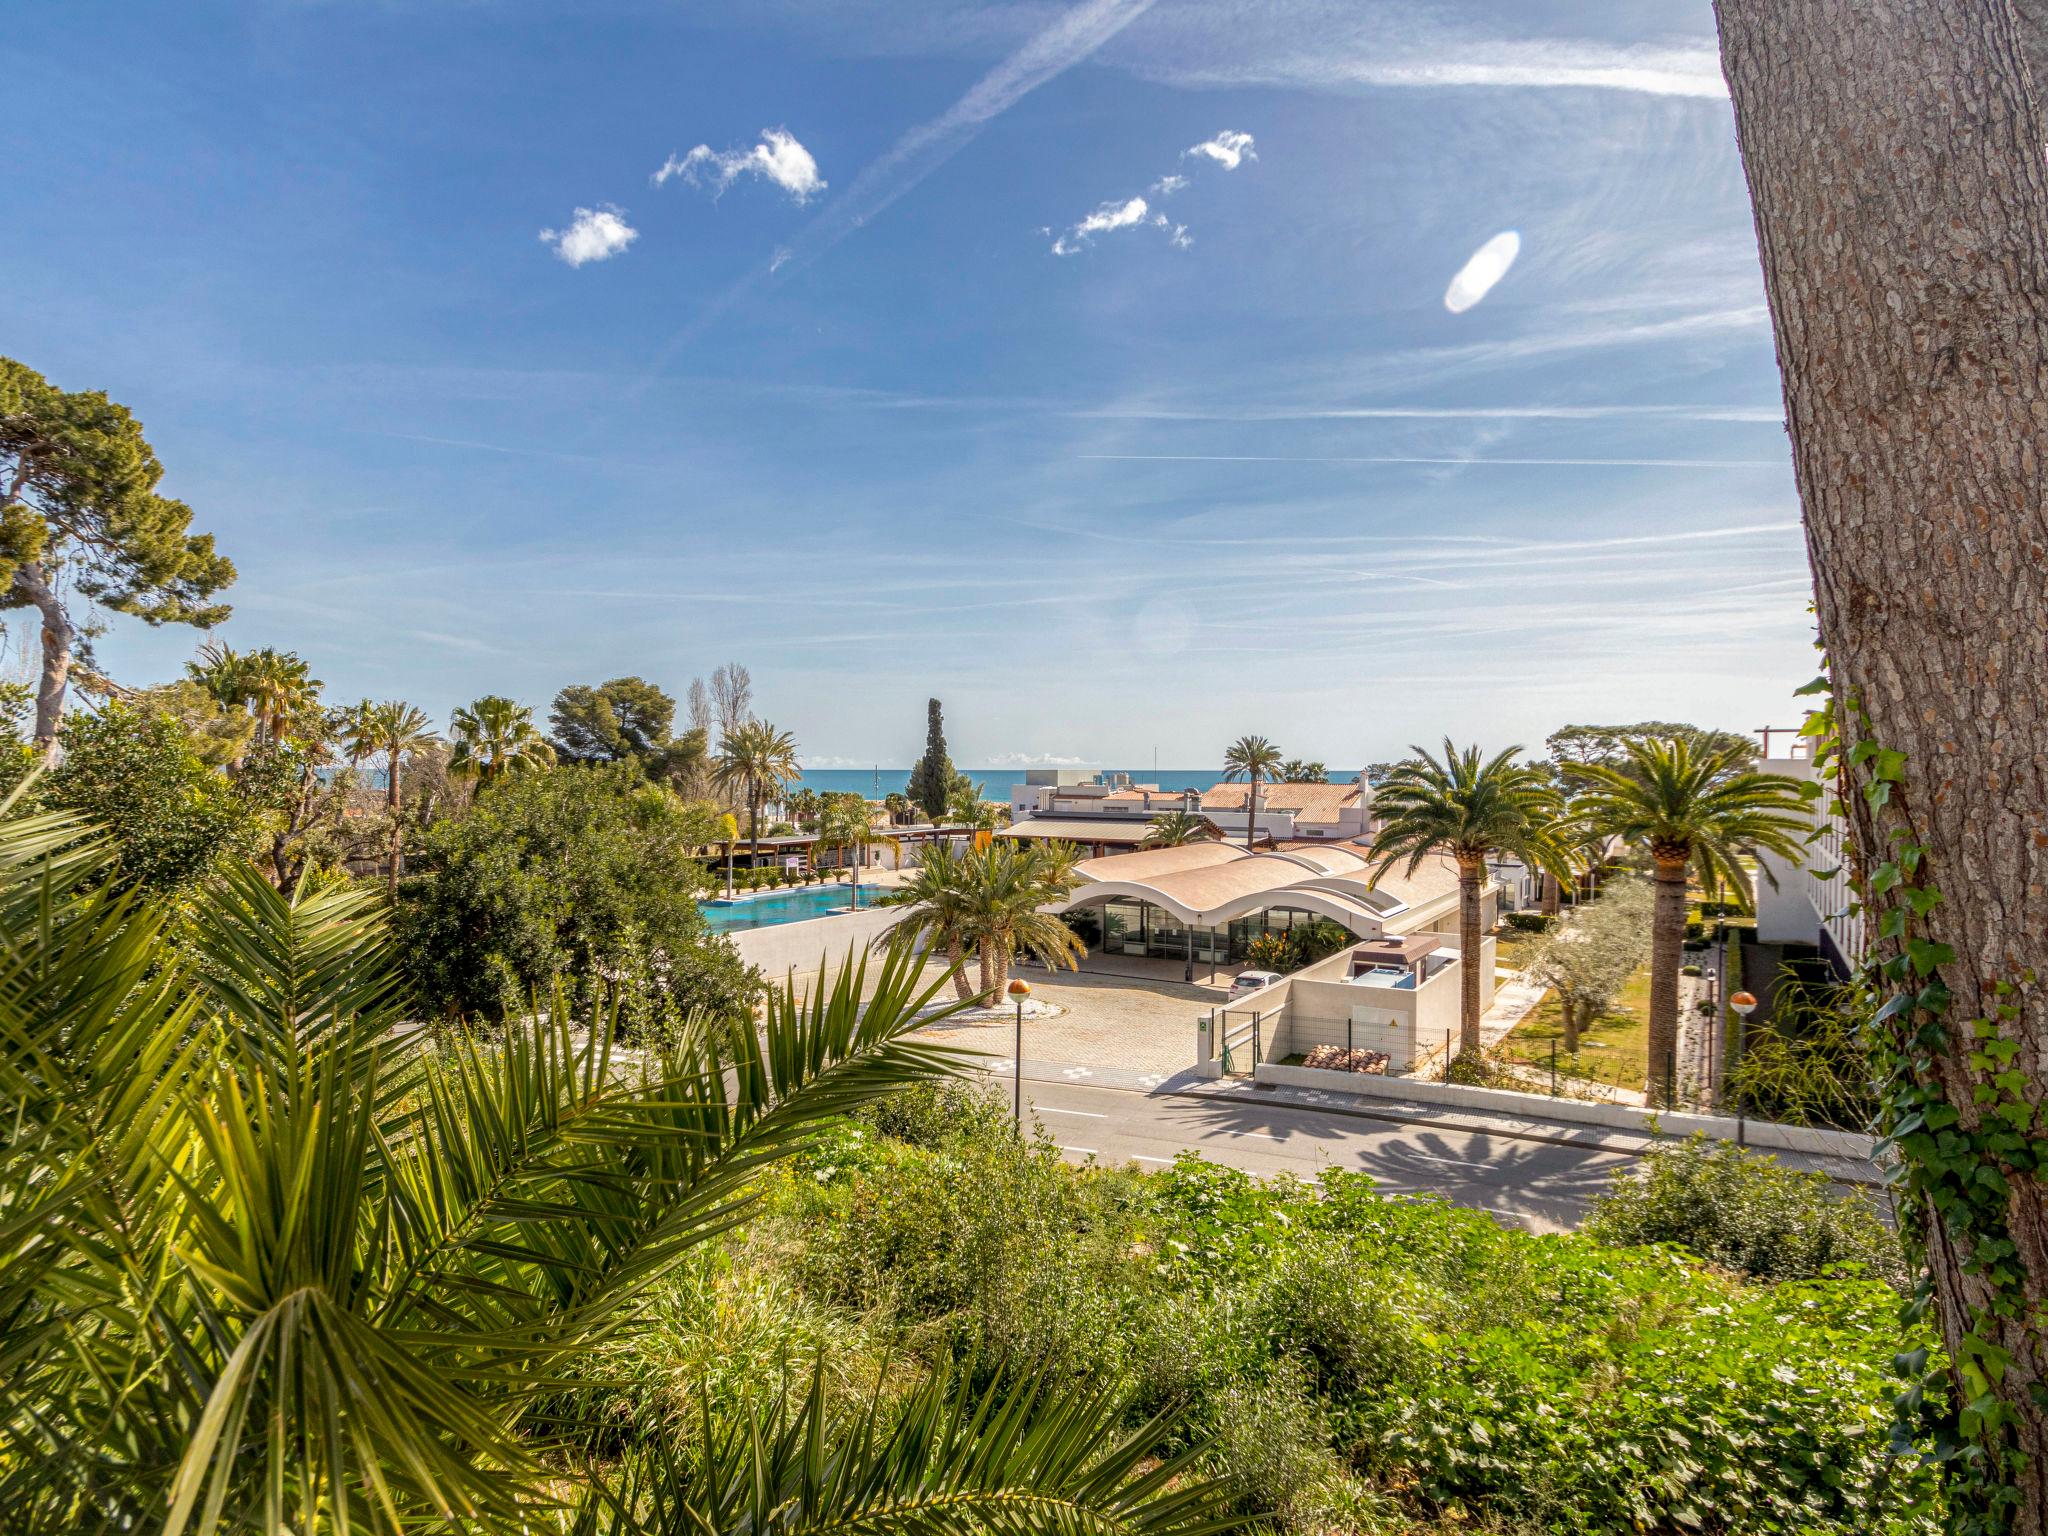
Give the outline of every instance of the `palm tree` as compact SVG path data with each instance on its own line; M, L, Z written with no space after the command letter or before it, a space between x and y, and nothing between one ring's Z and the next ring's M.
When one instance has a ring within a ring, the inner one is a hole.
M1245 847L1253 847L1258 805L1258 788L1262 778L1269 780L1282 761L1279 749L1262 736L1244 736L1225 751L1223 779L1231 782L1246 781L1249 785Z
M893 931L908 940L923 937L928 947L943 952L957 997L965 1003L975 996L965 972L964 955L967 942L968 913L964 856L943 842L926 846L910 878L899 887L899 893L909 905L906 914Z
M1682 739L1627 741L1625 763L1579 765L1572 771L1583 787L1573 811L1586 831L1623 840L1650 853L1655 875L1647 1089L1651 1104L1664 1103L1675 1078L1678 1013L1678 984L1686 926L1688 876L1696 872L1703 886L1726 883L1743 911L1753 908L1753 889L1739 859L1759 849L1799 863L1811 824L1806 805L1809 792L1797 779L1752 770L1747 745L1699 752Z
M721 812L718 816L716 826L719 841L723 843L725 862L725 897L730 900L734 893L734 874L733 863L734 847L738 838L738 827L736 819L728 812Z
M294 726L304 728L310 715L317 713L322 683L310 675L310 666L293 652L266 647L243 657L243 685L250 708L257 720L260 739L273 744L294 733Z
M1482 893L1489 857L1504 852L1528 866L1565 876L1570 871L1562 841L1564 802L1539 766L1517 762L1518 745L1483 761L1477 746L1459 750L1446 738L1441 761L1415 746L1413 758L1396 766L1375 791L1374 812L1382 821L1373 843L1376 878L1404 859L1409 876L1431 855L1447 855L1457 863L1460 897L1461 1055L1481 1048Z
M488 783L507 775L529 772L552 765L556 758L552 747L533 722L532 711L507 698L495 695L482 697L469 706L456 709L451 718L454 745L449 762L449 771Z
M386 808L391 823L388 880L389 893L395 897L403 860L401 770L404 758L440 740L425 713L417 707L398 699L364 706L369 712L359 725L351 719L351 751L355 750L355 731L360 728L369 754L382 753L386 760Z
M593 1536L681 1530L1116 1531L1131 1536L1201 1536L1229 1528L1231 1491L1196 1473L1204 1445L1152 1461L1184 1426L1133 1417L1125 1393L1059 1387L1027 1370L982 1390L947 1372L846 1415L828 1405L821 1372L765 1415L718 1425L685 1458L646 1442L598 1457L550 1454L610 1437L609 1416L562 1389L659 1282L742 1216L765 1166L814 1147L848 1112L963 1069L968 1057L919 1034L935 992L906 946L845 966L807 1002L785 989L756 1027L734 1030L692 1018L644 1054L618 1052L609 1011L576 1016L559 994L493 1037L409 1030L401 960L376 897L349 887L281 894L239 865L185 911L114 891L110 850L75 820L0 809L0 1091L9 1106L0 1193L10 1232L0 1260L10 1359L0 1437L9 1536L147 1529L177 1536L273 1531L574 1530Z
M853 905L859 907L860 865L870 847L886 846L900 853L901 846L897 839L873 826L873 814L864 800L833 800L825 803L821 811L816 849L835 848L853 853L852 870Z
M763 720L750 719L739 724L721 743L713 774L720 789L729 794L738 791L748 811L750 854L757 863L759 854L759 813L766 798L801 773L794 737Z
M1174 847L1209 840L1215 835L1215 828L1205 818L1176 810L1159 816L1154 819L1139 847L1148 849Z
M1278 769L1278 782L1290 784L1322 784L1328 782L1328 770L1323 762L1311 760L1289 759Z
M1065 843L1029 844L1002 838L967 851L959 861L964 910L962 937L979 953L980 991L985 999L997 998L1005 985L1012 960L1021 949L1049 967L1076 969L1086 947L1065 921L1041 909L1070 894L1079 882L1073 871L1080 858L1080 849Z

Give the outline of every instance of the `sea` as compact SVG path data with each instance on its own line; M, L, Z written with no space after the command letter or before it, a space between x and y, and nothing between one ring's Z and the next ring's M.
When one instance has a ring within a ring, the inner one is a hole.
M821 794L830 791L855 792L874 800L906 789L910 769L877 767L870 769L806 769L794 785L799 788L808 788ZM1127 773L1134 783L1153 784L1163 791L1206 790L1224 781L1223 771L1212 769L1182 770L1178 768L1083 770L1108 775ZM1024 770L1016 768L985 768L965 767L959 770L980 787L985 799L1007 801L1011 785L1024 782ZM1361 770L1332 770L1327 774L1331 783L1349 783L1357 777Z

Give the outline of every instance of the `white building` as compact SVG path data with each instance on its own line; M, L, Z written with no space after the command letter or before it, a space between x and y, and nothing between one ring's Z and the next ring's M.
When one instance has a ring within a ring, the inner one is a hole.
M1814 831L1802 860L1796 863L1769 853L1761 853L1756 895L1758 939L1765 943L1817 943L1832 965L1845 974L1859 964L1865 951L1866 931L1859 898L1850 882L1850 849L1846 819L1832 808L1834 785L1816 774L1812 759L1796 746L1799 755L1764 760L1762 770L1821 784L1822 793L1809 802Z
M1247 829L1250 789L1246 784L1219 784L1207 790L1163 790L1154 785L1133 782L1129 775L1098 775L1070 769L1027 770L1024 782L1012 785L1009 800L1012 823L1006 835L1028 838L1053 838L1101 847L1137 845L1154 819L1176 812L1199 816L1210 822L1225 839L1243 842ZM1370 828L1371 789L1359 784L1260 784L1253 840L1275 845L1304 841L1351 841L1365 837Z

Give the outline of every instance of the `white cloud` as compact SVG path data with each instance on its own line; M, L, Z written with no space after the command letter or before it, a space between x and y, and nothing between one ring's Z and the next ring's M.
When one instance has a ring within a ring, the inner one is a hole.
M1144 197L1133 197L1121 203L1110 201L1102 204L1055 241L1051 249L1055 255L1072 255L1085 247L1093 236L1136 226L1145 221L1149 211L1149 205Z
M1252 135L1241 131L1225 130L1209 140L1190 147L1183 152L1183 156L1202 156L1215 161L1228 170L1234 170L1246 159L1257 159Z
M681 157L672 153L652 178L657 186L678 175L695 186L711 185L715 195L721 194L744 173L759 176L782 188L800 205L826 188L813 155L783 127L762 130L762 142L746 150L713 151L707 144L699 144Z
M625 222L622 209L606 204L597 209L578 207L570 224L564 230L544 229L538 237L553 250L559 259L573 267L608 259L625 250L639 233Z
M1109 200L1055 239L1050 249L1056 257L1076 254L1087 246L1093 236L1146 223L1167 233L1168 243L1177 249L1188 249L1193 243L1186 224L1176 223L1150 205L1145 196L1135 196L1122 201ZM1182 159L1195 156L1212 160L1229 170L1256 158L1252 134L1227 129L1183 152ZM1191 185L1190 176L1171 172L1150 185L1146 191L1163 199Z
M1482 244L1455 275L1448 286L1443 301L1447 310L1454 314L1463 313L1479 303L1504 276L1517 258L1521 242L1518 232L1510 230L1496 235Z
M1717 100L1727 94L1717 50L1711 47L1692 49L1617 49L1594 44L1526 42L1477 49L1465 56L1387 63L1363 62L1337 70L1338 78L1365 85L1407 87L1581 88Z
M1086 766L1086 760L1069 754L1008 752L995 754L989 758L986 766L994 768L1076 767Z

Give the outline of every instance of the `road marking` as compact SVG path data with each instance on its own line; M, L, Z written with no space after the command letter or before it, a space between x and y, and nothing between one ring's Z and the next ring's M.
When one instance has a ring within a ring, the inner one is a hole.
M1414 1160L1470 1168L1487 1166L1485 1162L1478 1160L1450 1158L1426 1154L1408 1153L1407 1158ZM1401 1151L1397 1146L1383 1149L1389 1155L1396 1155Z
M1218 1128L1219 1134L1238 1137L1252 1137L1277 1141L1286 1139L1276 1134L1255 1131L1224 1129Z
M1050 1113L1092 1118L1108 1118L1107 1114L1102 1112L1092 1112L1049 1106L1042 1106L1034 1105L1034 1110L1039 1113Z
M1060 1151L1092 1156L1101 1156L1098 1149L1061 1144Z
M1132 1154L1131 1157L1133 1161L1160 1163L1169 1166L1174 1160L1172 1159L1140 1154Z

